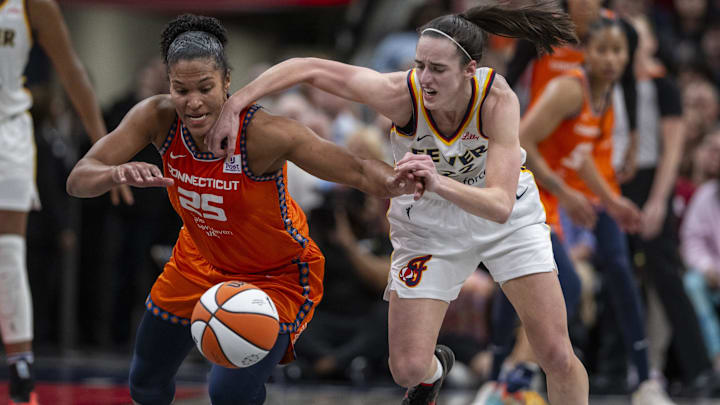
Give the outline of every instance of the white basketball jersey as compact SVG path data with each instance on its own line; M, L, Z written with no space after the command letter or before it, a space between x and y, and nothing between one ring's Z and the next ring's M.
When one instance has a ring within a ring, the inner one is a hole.
M414 107L413 125L414 131L410 128L397 128L394 124L391 130L391 143L395 162L399 161L408 151L418 154L427 154L431 156L439 173L465 184L478 187L485 187L485 163L488 150L488 138L482 133L482 107L495 77L495 71L490 68L478 68L471 80L472 94L464 116L458 128L452 134L441 134L437 127L430 111L426 109L423 103L422 90L415 69L409 71L407 80ZM526 154L523 150L523 163Z
M24 88L24 79L23 72L27 63L29 54L32 44L32 37L30 24L27 14L25 0L0 0L0 120L24 112L32 106L32 99L28 90Z

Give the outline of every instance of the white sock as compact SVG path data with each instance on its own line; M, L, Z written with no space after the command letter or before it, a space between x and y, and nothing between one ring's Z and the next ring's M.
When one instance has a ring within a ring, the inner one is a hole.
M26 246L24 238L19 235L9 234L0 234L0 332L4 344L10 344L32 340L33 334L32 303L27 275L25 257Z
M442 365L437 357L438 356L433 356L433 360L434 359L437 366L435 372L431 377L426 380L422 381L422 384L432 384L441 378L443 372L443 368Z

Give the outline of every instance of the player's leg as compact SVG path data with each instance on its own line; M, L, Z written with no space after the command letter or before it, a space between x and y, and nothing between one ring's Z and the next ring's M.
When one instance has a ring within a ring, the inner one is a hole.
M145 311L138 328L129 378L131 398L137 403L144 405L164 405L172 403L175 393L175 374L188 353L196 346L192 339L189 326L172 323Z
M554 405L588 405L588 377L583 365L575 355L569 340L565 305L557 275L553 272L545 272L532 274L509 280L502 285L503 290L516 309L536 357L547 376L549 402Z
M217 405L229 404L236 405L260 405L265 403L266 395L265 384L277 365L281 361L287 350L289 342L289 334L280 334L274 346L265 358L251 367L231 369L213 365L210 375L210 382L209 391L212 404Z
M11 400L20 403L32 401L34 396L31 392L34 385L32 369L33 357L32 348L33 330L32 303L26 265L26 233L28 213L32 208L40 208L34 181L35 149L34 145L32 120L28 112L15 116L3 121L0 126L0 144L5 145L0 152L0 330L10 368L10 388Z
M490 380L499 381L502 364L513 349L515 332L517 328L517 316L512 305L502 291L498 290L494 296L491 316L492 326L491 342L493 355L493 365ZM557 264L558 276L566 306L566 310L569 320L573 317L577 309L580 298L581 285L579 277L562 241L553 231L551 237L553 255ZM517 357L517 361L534 361L531 357L527 358ZM520 352L527 353L525 350Z
M437 369L434 353L440 328L448 306L447 302L435 299L417 298L408 299L400 298L395 291L391 291L389 306L389 348L390 353L389 364L393 378L398 385L405 387L412 387L432 377Z
M644 317L639 288L634 278L629 256L629 249L626 237L617 224L608 214L603 212L599 214L595 229L595 234L598 242L597 246L599 262L598 268L602 271L603 279L607 285L613 311L620 324L619 329L623 335L625 346L631 362L635 365L640 382L647 380L649 376L649 369Z
M34 360L32 349L33 327L31 292L28 281L26 265L26 246L25 237L28 212L0 210L0 330L10 371L10 399L18 403L29 402L34 386L32 366Z
M427 298L400 298L395 291L389 291L389 349L390 355L389 364L392 376L397 384L408 388L402 403L404 405L425 405L434 404L444 381L455 361L454 354L449 348L436 344L440 328L449 302Z

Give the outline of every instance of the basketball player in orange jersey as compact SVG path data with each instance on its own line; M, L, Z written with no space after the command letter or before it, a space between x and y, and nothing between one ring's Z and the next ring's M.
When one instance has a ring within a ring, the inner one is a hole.
M554 405L588 404L588 380L584 367L574 355L569 341L563 297L558 281L545 216L532 175L523 169L524 155L518 138L519 101L502 77L489 68L479 66L489 33L530 39L543 51L575 39L569 18L549 0L510 8L496 5L474 7L461 14L438 17L420 28L414 70L384 74L365 68L314 58L296 58L275 65L230 98L213 134L206 138L213 152L233 154L239 112L256 98L302 83L369 106L392 120L391 141L398 172L422 180L428 192L394 198L388 214L394 251L385 297L389 302L389 337L390 367L395 383L408 388L402 404L434 404L441 386L455 359L449 348L435 344L449 302L456 298L465 279L483 262L508 296L528 329L529 339L547 375L550 400ZM221 140L229 138L227 152L221 146Z
M610 96L612 87L623 71L627 58L627 41L617 19L600 18L590 25L585 45L584 69L571 69L549 82L535 103L523 117L520 126L521 142L528 154L528 165L533 168L540 186L540 194L552 227L559 229L558 206L560 200L572 220L581 224L586 223L582 207L589 201L598 208L597 219L593 227L598 243L598 256L601 260L598 268L602 271L624 339L630 362L637 368L640 385L631 398L633 405L668 405L672 403L657 382L649 379L648 363L643 314L639 292L633 277L625 234L619 228L636 233L640 228L640 218L638 209L620 194L610 161L612 117Z
M0 331L9 368L10 404L35 404L33 367L34 357L32 349L33 331L32 302L26 267L26 230L29 210L41 208L35 183L35 151L32 119L29 113L32 103L31 93L24 87L25 79L23 75L34 40L40 45L51 61L89 137L95 142L106 133L105 125L93 90L84 67L73 49L63 17L56 2L51 0L0 0ZM127 187L120 194L127 203L133 198Z
M249 282L264 290L273 300L280 316L280 332L275 346L263 360L249 368L235 369L213 366L210 375L210 396L213 404L262 404L265 399L265 382L278 362L293 359L293 344L312 318L314 310L321 298L324 258L309 236L305 215L287 193L286 162L290 160L310 173L327 180L343 183L377 196L390 197L413 191L416 184L399 178L390 166L380 161L359 159L335 144L323 140L298 122L268 114L255 104L237 115L241 122L233 157L226 160L209 153L203 139L219 115L230 85L229 69L224 50L226 31L215 18L183 15L170 22L162 34L162 55L167 67L170 83L170 94L151 97L135 106L115 130L98 142L74 168L67 181L67 192L76 197L96 197L119 183L141 187L166 186L172 204L184 223L170 260L155 283L146 302L147 310L138 329L130 375L130 389L133 400L141 404L170 404L174 395L174 374L194 345L189 329L189 320L195 303L209 287L228 279ZM156 146L163 159L163 173L154 165L128 160L148 144Z

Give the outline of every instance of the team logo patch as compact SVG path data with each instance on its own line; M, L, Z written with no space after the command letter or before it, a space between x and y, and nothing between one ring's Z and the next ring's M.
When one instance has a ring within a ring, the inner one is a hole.
M399 278L409 287L415 287L420 283L422 276L423 271L427 270L426 264L432 257L432 255L427 255L419 257L411 259L405 267L400 270L399 274Z
M241 155L234 155L224 161L223 173L242 173L242 162Z

